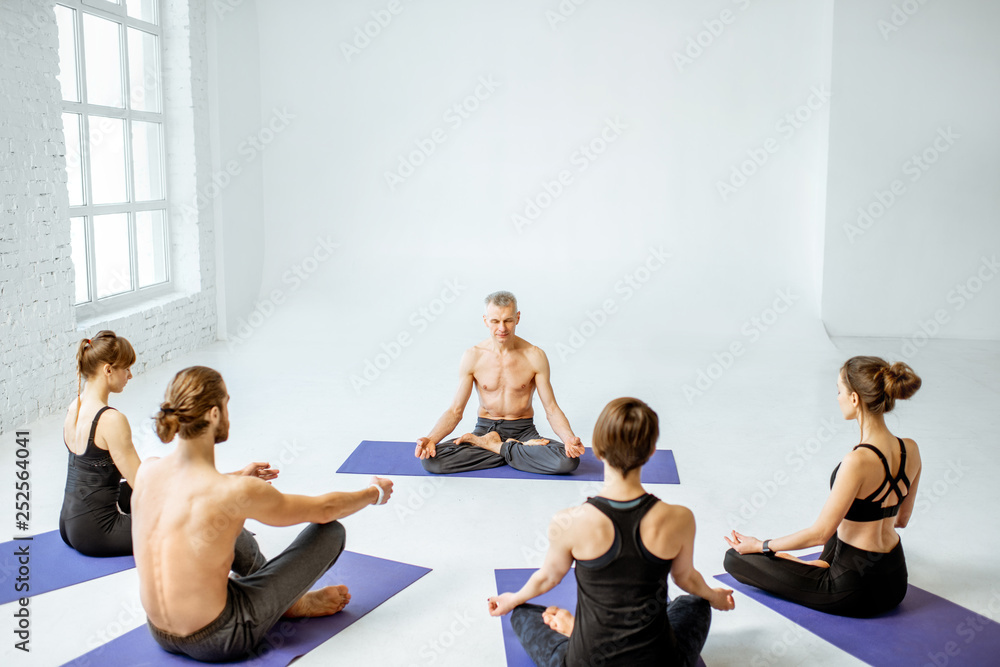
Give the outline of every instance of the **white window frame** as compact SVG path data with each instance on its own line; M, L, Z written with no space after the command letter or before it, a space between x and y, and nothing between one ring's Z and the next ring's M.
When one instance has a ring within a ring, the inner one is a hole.
M155 0L155 24L128 16L125 0L118 4L104 0L58 0L57 4L75 10L74 19L77 91L79 100L87 100L85 46L82 25L84 13L115 21L122 26L120 33L121 73L124 106L120 108L82 102L62 101L62 112L80 114L80 164L85 204L69 207L69 218L84 217L88 290L89 300L74 306L79 319L92 319L141 304L174 291L171 268L170 247L170 219L168 205L169 190L166 149L167 129L163 83L163 60L164 46L162 2ZM88 138L91 115L124 120L125 167L127 203L109 204L93 204ZM94 215L126 213L128 218L131 290L100 298L97 294L94 234ZM157 36L157 65L159 86L159 111L155 112L131 109L131 84L129 73L128 28L137 29ZM160 126L160 151L163 198L158 200L135 202L134 163L131 126L132 120L157 122ZM136 239L136 212L163 210L165 281L145 287L139 287L138 262Z

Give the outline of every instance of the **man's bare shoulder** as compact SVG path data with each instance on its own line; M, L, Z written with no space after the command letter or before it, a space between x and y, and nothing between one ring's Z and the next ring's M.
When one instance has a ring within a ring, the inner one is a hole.
M472 355L479 356L485 353L492 351L492 340L487 338L477 343L465 351L465 355Z
M519 350L532 365L537 370L547 359L545 352L539 347L526 341L522 340L523 345Z
M469 372L474 372L480 362L490 351L485 345L488 341L483 341L465 350L463 354L460 366Z

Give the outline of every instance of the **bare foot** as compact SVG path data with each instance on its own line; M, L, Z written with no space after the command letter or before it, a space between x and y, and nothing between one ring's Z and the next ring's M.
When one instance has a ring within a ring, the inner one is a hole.
M574 616L567 610L559 608L555 606L549 606L543 613L543 620L550 628L563 635L569 637L572 633L575 622Z
M289 618L314 617L328 616L339 612L347 605L351 598L347 586L338 585L336 586L328 586L318 590L308 592L296 601L283 615Z
M498 454L500 453L501 438L497 432L491 431L481 436L477 436L471 433L464 434L455 440L455 444L464 444L466 443L474 445Z
M538 439L533 439L523 442L524 445L529 446L536 446L545 445L550 442L548 439L540 438Z

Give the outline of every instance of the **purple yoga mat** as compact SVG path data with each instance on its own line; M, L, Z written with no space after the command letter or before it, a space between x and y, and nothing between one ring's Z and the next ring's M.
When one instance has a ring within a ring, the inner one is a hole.
M557 586L548 592L530 601L531 603L546 606L554 605L575 612L577 599L577 590L574 571L572 568ZM508 667L534 667L534 663L523 649L514 632L510 620L510 614L501 617L503 638L507 663ZM515 592L521 588L536 570L532 568L494 570L498 593ZM704 661L699 658L698 667L705 667Z
M977 667L1000 664L1000 624L961 606L910 584L906 596L900 606L890 612L874 618L858 619L832 615L810 609L783 599L757 588L737 582L730 574L724 574L714 577L728 586L745 594L844 651L874 667ZM813 560L819 554L812 554L804 560Z
M283 667L326 641L432 570L427 568L345 551L330 570L316 583L315 589L326 585L345 584L350 589L351 601L344 610L332 616L308 619L282 619L268 634L258 651L260 655L236 664L273 667ZM143 625L66 664L75 667L133 667L145 665L189 665L204 664L185 657L165 652L152 638L147 627ZM359 656L357 665L365 661Z
M336 472L377 475L434 476L423 469L419 459L414 456L415 442L408 442L363 440ZM592 450L587 448L576 471L567 475L547 475L523 472L506 465L494 468L438 476L510 479L568 480L577 481L602 481L604 471L603 464L594 457ZM641 481L645 483L662 484L680 484L679 477L672 450L657 450L647 464L643 467Z
M85 556L65 544L56 530L36 535L31 539L16 540L0 544L0 604L8 603L22 597L30 597L133 568L135 564L134 558L130 556L99 558ZM19 549L27 547L29 576L28 581L29 591L19 591L15 588L25 582L17 582L20 564Z

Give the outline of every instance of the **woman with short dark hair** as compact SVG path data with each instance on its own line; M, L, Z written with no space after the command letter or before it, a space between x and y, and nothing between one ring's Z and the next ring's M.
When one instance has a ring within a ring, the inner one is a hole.
M619 398L606 405L594 428L593 453L605 463L604 484L600 495L556 515L549 528L550 546L542 566L519 591L489 598L489 612L496 617L513 611L511 621L518 638L539 667L590 664L642 666L694 665L706 640L711 619L711 607L725 611L734 607L731 589L709 587L693 565L695 522L692 513L685 507L668 504L645 492L640 481L641 468L655 452L658 435L658 417L650 407L636 398ZM555 607L545 608L525 602L554 588L575 563L578 588L576 615ZM666 574L670 573L678 587L692 594L668 600Z

